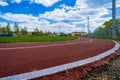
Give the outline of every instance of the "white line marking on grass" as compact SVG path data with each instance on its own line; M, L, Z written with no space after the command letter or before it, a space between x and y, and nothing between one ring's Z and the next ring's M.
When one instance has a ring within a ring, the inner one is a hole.
M117 50L119 49L120 45L120 44L114 41L113 41L115 44L115 46L111 49L107 51L93 57L89 58L74 62L61 65L57 66L44 69L36 71L26 73L15 75L2 78L0 78L0 80L24 80L31 79L44 76L52 74L59 72L64 71L68 69L69 69L83 65L93 62L97 60L99 60L113 53Z
M69 43L57 44L44 45L38 46L34 46L22 47L18 47L6 48L0 48L0 50L7 50L20 49L24 49L31 48L35 48L48 47L57 46L68 45L81 43L86 43L94 41L91 39L90 40L82 42L73 42Z

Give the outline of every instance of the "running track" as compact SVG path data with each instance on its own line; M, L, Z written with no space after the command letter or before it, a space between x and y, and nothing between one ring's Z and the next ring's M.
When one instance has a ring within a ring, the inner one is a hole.
M82 38L78 39L80 40L69 41L61 42L57 42L49 43L51 42L41 43L12 43L0 44L0 77L1 79L5 78L9 76L12 76L25 73L30 72L41 70L53 67L65 64L75 62L86 59L92 57L93 57L104 52L109 50L115 46L115 43L111 41L105 40L96 39Z

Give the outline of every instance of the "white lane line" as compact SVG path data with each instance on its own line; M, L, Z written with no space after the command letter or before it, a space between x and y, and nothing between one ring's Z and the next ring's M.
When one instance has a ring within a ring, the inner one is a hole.
M31 79L44 76L52 74L59 72L64 71L68 69L69 69L83 65L93 62L97 60L99 60L113 53L117 50L119 49L120 45L120 44L114 41L113 41L115 44L115 46L111 49L107 51L93 57L89 58L74 62L61 65L57 66L44 69L36 71L25 73L11 76L0 78L0 80L24 80Z
M33 48L37 48L46 47L57 46L68 45L81 43L86 43L94 41L91 39L90 40L82 42L73 42L69 43L57 44L44 45L38 46L32 46L22 47L18 47L6 48L0 48L0 50L7 50L18 49L22 49Z

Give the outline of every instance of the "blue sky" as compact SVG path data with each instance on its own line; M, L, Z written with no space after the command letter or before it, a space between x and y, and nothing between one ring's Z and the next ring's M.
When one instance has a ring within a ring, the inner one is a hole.
M90 28L92 31L96 28L104 23L104 21L111 19L112 7L112 0L0 0L0 24L1 26L5 26L8 21L11 25L11 29L16 21L18 23L20 28L22 28L26 26L29 31L33 31L36 27L37 28L41 30L46 31L58 32L61 27L61 29L62 32L66 32L67 33L75 31L79 32L80 31L87 31L87 18L89 15L90 19ZM120 17L120 0L116 0L116 14L119 19Z

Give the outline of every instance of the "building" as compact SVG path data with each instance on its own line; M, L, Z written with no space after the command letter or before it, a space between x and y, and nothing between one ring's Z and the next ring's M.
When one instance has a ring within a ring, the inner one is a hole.
M73 32L69 34L72 36L82 36L86 34L86 32Z

